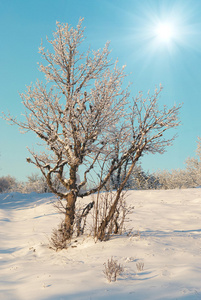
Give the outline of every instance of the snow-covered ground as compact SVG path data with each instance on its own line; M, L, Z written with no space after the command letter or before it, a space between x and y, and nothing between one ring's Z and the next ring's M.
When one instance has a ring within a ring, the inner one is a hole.
M48 240L54 227L59 223L61 216L56 213L52 203L56 198L50 194L0 194L0 300L29 300L36 299L40 300L73 299L113 299L117 300L124 299L146 300L169 299L201 299L201 189L199 189L156 191L130 191L127 199L128 203L135 206L133 213L129 216L130 221L127 225L128 230L133 228L131 235L115 236L106 242L94 242L92 238L86 237L74 242L72 247L67 250L56 252L48 248ZM103 273L104 263L112 257L124 266L124 272L116 282L109 283ZM145 264L143 271L138 271L136 265L139 261Z

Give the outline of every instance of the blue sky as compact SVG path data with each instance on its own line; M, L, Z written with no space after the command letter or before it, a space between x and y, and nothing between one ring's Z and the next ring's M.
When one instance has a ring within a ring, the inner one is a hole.
M18 92L23 92L29 84L42 76L38 69L37 62L41 59L38 50L42 39L51 38L56 26L56 21L64 22L76 26L80 17L84 17L86 45L90 45L92 49L102 48L107 41L111 41L110 47L112 51L111 57L119 59L119 65L127 65L126 70L128 81L132 81L131 93L134 97L140 90L146 94L148 90L153 91L157 85L162 84L164 88L160 98L161 105L166 104L171 106L175 103L183 103L180 117L182 124L177 131L178 137L175 141L173 146L168 148L166 153L162 155L147 155L142 158L142 164L145 170L153 171L159 169L183 168L185 159L189 156L195 156L196 142L197 136L201 135L201 0L184 0L180 1L164 0L59 0L31 0L27 1L17 0L0 0L0 34L1 38L0 49L0 111L9 111L14 115L19 116L23 110ZM29 154L26 147L32 148L39 141L32 133L20 134L17 127L8 125L4 120L0 119L0 176L12 175L21 180L25 180L26 176L38 171L33 167L26 163L26 158ZM173 36L167 41L156 35L156 30L161 22L173 26Z

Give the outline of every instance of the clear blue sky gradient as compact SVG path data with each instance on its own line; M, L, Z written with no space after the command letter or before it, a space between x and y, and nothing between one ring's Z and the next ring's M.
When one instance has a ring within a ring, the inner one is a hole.
M161 95L160 103L171 106L175 103L184 103L180 116L182 124L177 131L179 136L175 141L173 146L168 148L164 155L147 155L142 158L142 164L145 170L153 171L159 169L185 168L184 162L187 157L195 155L196 143L197 136L201 135L201 0L183 0L179 1L165 0L59 0L31 0L27 1L17 0L0 0L0 35L1 39L0 48L0 113L9 111L14 115L18 116L24 111L18 92L24 92L26 85L35 82L37 78L42 79L42 75L38 70L37 62L41 60L38 50L42 39L51 38L56 26L56 21L65 22L76 26L80 17L84 17L85 32L87 49L89 44L92 49L102 48L107 41L111 41L112 58L119 58L119 65L127 65L126 70L128 81L132 81L131 93L134 97L140 90L146 94L148 90L152 91L161 83L164 89ZM4 120L0 119L0 176L11 175L16 177L20 180L25 180L26 176L37 171L34 167L26 163L26 158L29 154L26 147L32 148L39 141L32 133L20 134L17 127L8 125ZM177 35L170 44L157 41L153 34L153 27L160 21L173 22L177 31Z

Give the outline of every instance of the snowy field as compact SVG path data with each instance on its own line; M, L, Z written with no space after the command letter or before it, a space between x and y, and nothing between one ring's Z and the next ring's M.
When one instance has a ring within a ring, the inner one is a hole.
M128 229L133 228L131 235L115 236L107 242L94 242L92 238L86 237L73 242L72 247L67 250L56 252L48 248L48 239L52 230L59 222L61 216L56 213L52 203L56 198L50 194L0 194L0 300L33 300L86 299L90 300L97 299L114 300L127 299L139 300L176 299L201 299L201 189L187 189L189 190L145 191L130 191L127 199L128 203L135 206L133 213L129 216L130 222L126 225ZM104 263L112 257L124 266L124 272L116 282L109 283L103 273ZM144 264L143 270L139 271L136 265L139 261Z

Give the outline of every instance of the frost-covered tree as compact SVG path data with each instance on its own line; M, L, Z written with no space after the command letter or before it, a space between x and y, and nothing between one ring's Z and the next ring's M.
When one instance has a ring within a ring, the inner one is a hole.
M26 192L30 192L45 193L50 193L51 191L44 176L40 176L37 174L32 174L31 176L27 176L28 180L24 185ZM53 176L52 179L52 184L55 190L60 191L61 191L63 187L57 177L58 176Z
M0 177L0 193L11 192L11 191L15 191L17 190L17 186L18 184L16 178L9 175L7 176Z
M157 179L154 175L155 174L149 174L149 172L145 172L142 167L140 163L136 164L132 171L132 172L125 186L126 189L142 190L145 189L154 189L158 188L159 183ZM110 188L117 190L123 180L124 180L130 165L127 162L122 169L121 166L118 170L113 173L111 177Z
M135 166L131 175L131 179L129 179L130 185L128 186L132 189L142 190L149 189L155 189L158 187L159 183L157 179L154 175L144 171L141 166L142 165L139 165Z
M187 171L182 169L173 169L171 170L159 170L153 174L156 179L156 180L158 183L156 187L158 189L166 189L187 188L191 186L189 180L189 175Z
M50 192L50 188L49 190L46 180L38 174L37 173L33 174L33 172L31 175L27 176L27 181L23 183L22 188L22 192L25 193L29 193L33 192L40 193L45 193Z
M186 166L185 169L174 169L169 171L167 170L160 171L160 170L153 174L155 178L156 177L159 184L158 184L157 188L164 189L186 188L189 188L201 186L201 138L199 137L198 137L196 153L198 155L195 157L188 157L185 162Z
M89 195L99 190L105 185L116 170L129 162L129 167L120 186L118 187L117 196L106 219L99 229L101 239L101 231L113 214L120 194L139 158L146 152L157 153L164 153L166 146L171 144L173 138L166 139L164 135L165 131L179 125L177 117L180 106L169 109L165 106L161 109L158 108L158 97L162 88L156 89L152 97L149 93L144 99L141 93L129 103L129 94L127 88L123 89L122 84L125 77L124 68L118 68L117 62L112 62L109 58L108 42L102 50L82 52L84 39L84 30L82 26L82 20L80 20L76 28L57 22L57 29L53 35L53 39L48 41L53 49L52 53L41 44L40 52L45 62L39 64L40 69L44 74L46 79L45 83L37 81L35 85L28 86L26 92L21 94L22 102L25 109L25 120L21 122L9 115L6 119L15 124L25 131L32 131L43 141L46 148L38 154L30 149L31 156L26 160L39 168L52 192L65 201L65 215L64 226L66 239L71 239L75 217L75 205L77 198ZM55 175L63 187L62 191L56 189L52 182ZM93 187L86 191L82 189L92 177L94 182Z
M186 171L188 175L188 179L190 182L190 184L192 187L201 186L201 137L198 137L197 143L197 147L196 152L197 157L191 157L187 158L186 162Z

